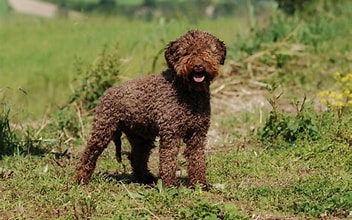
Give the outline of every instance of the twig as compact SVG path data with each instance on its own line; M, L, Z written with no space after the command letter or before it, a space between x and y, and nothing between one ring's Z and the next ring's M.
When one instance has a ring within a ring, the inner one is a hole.
M297 32L302 25L302 23L298 24L296 28L291 32L287 35L286 36L282 41L285 42L286 41Z
M266 88L268 85L268 84L261 82L253 80L249 80L249 83L253 84L253 85Z
M266 49L268 50L261 51L248 57L241 61L243 63L247 63L252 62L252 61L257 59L262 56L271 51L272 50Z
M279 47L286 43L288 39L290 39L299 29L302 25L302 23L300 23L294 30L287 34L285 38L281 41L273 44L270 46L272 47L263 51L261 51L248 57L241 61L243 63L249 63L254 61L252 60L255 60L265 55L266 54L271 52L275 50Z
M44 116L42 120L41 126L40 127L35 134L35 137L37 137L44 128L48 125L50 121L48 120L47 119L47 115L49 111L49 109L47 109Z
M225 88L225 84L223 84L221 85L212 92L213 96L214 95L218 93Z
M81 137L85 142L85 132L83 122L81 115L81 112L76 102L74 102L74 106L76 109L77 117L78 117L81 128Z

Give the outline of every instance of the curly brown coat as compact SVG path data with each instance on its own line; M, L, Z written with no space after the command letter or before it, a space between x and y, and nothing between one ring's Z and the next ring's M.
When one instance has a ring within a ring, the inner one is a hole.
M219 73L218 67L223 64L226 56L226 48L224 43L207 32L196 30L191 30L174 41L169 43L164 54L169 68L158 75L152 75L139 79L127 82L119 86L108 89L101 98L101 103L97 107L90 138L78 164L76 178L77 182L87 184L95 168L97 159L112 139L115 144L117 161L121 161L121 136L124 132L131 145L131 152L129 156L134 175L138 182L149 184L155 182L155 178L150 172L147 165L151 149L153 148L156 137L160 137L159 160L159 175L165 187L177 185L176 175L178 151L182 140L186 145L185 156L188 163L188 172L190 185L193 186L198 183L207 185L206 172L205 152L204 152L206 137L210 122L210 97L209 86L211 82Z

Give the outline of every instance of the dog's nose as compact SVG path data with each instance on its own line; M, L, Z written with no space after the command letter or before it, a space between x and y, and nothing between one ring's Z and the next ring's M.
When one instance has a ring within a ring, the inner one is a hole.
M198 63L194 65L193 70L196 72L200 72L204 71L204 68L202 64Z

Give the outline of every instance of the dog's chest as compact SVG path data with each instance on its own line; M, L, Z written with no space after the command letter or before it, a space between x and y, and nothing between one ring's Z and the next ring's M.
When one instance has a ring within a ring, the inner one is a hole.
M195 97L171 95L165 100L164 98L164 105L158 106L157 111L157 124L160 129L167 128L181 133L186 132L190 130L202 130L207 129L209 125L210 115L210 103L208 98L203 96Z

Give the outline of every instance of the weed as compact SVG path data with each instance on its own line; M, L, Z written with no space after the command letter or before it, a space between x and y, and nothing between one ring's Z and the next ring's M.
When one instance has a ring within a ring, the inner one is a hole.
M86 111L89 111L95 108L99 101L100 96L105 92L105 90L113 86L117 81L120 70L119 71L120 62L120 58L116 44L111 51L107 53L107 48L105 47L100 55L96 59L88 70L84 71L82 67L82 64L78 59L76 63L77 69L76 67L77 74L81 76L80 82L78 84L78 89L74 89L74 91L69 104L78 103L79 108L81 108Z
M120 62L117 47L117 45L109 52L106 46L101 53L91 65L88 69L83 68L82 62L78 59L76 61L76 69L77 75L81 77L74 80L74 84L73 93L66 104L59 108L56 113L52 122L49 126L49 130L55 134L56 134L60 146L64 143L71 139L75 141L84 139L86 135L84 127L85 127L85 120L89 119L88 116L92 115L94 109L98 103L101 95L105 92L105 90L113 86L118 80Z
M10 115L10 109L5 107L0 110L0 160L3 156L7 155L11 156L12 155L28 154L37 155L43 155L46 151L42 144L42 141L37 139L33 133L34 129L28 127L25 129L21 129L25 131L22 134L18 129L11 125L9 117Z
M349 116L352 109L352 73L350 73L343 75L338 72L334 73L335 85L336 90L325 90L318 93L318 97L320 97L322 103L328 107L327 111L322 114L329 116L334 119L329 124L325 124L328 130L325 133L325 135L330 137L332 141L333 140L339 142L348 142L351 146L352 140L352 136L350 130L350 124L352 119Z
M71 136L75 137L79 137L79 133L81 129L81 124L79 123L79 119L77 115L77 113L69 104L58 109L55 121L56 123L53 129L58 129L58 130L70 135Z
M5 155L11 155L17 151L19 150L18 139L16 135L12 129L10 128L9 115L10 110L8 109L1 109L0 112L0 158Z
M194 206L190 206L184 207L179 211L178 216L181 219L217 219L219 214L221 211L219 206L215 204L211 204L207 202L200 200L195 201Z
M341 118L344 111L345 110L346 112L348 108L352 108L352 73L349 73L343 76L338 72L334 73L335 84L337 91L333 91L327 90L319 92L318 95L321 99L321 102L329 107L337 109L338 113L338 117Z
M315 140L319 137L319 133L314 114L312 114L312 103L306 103L306 97L303 98L302 103L296 100L292 103L296 109L296 113L292 115L287 113L281 112L278 107L278 102L282 94L282 93L276 96L273 93L275 89L271 89L272 97L268 100L272 108L266 121L263 127L259 132L259 135L262 142L269 145L269 147L277 147L290 145L294 145L296 141L301 140Z
M209 219L207 220L223 219L227 220L234 219L247 219L250 217L239 213L237 209L234 204L230 203L223 204L219 204L209 203L208 201L200 200L202 199L197 199L194 203L193 205L185 206L179 209L177 218L182 219Z

